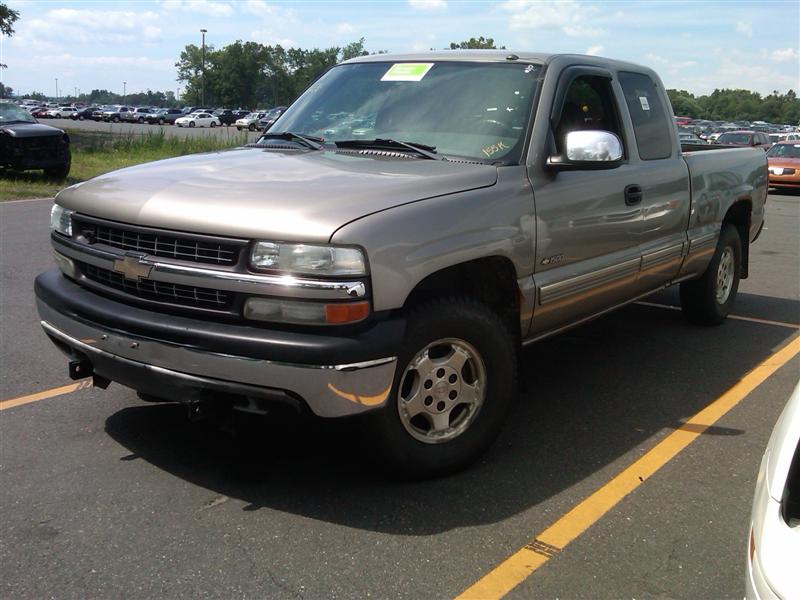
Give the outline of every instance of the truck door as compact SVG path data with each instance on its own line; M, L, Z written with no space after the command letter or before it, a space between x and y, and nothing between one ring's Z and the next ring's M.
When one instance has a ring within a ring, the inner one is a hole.
M630 183L637 185L641 193L640 205L642 213L640 224L639 241L642 258L641 273L637 282L637 289L640 294L663 287L677 276L684 255L690 207L689 173L687 164L682 158L672 123L671 113L661 82L646 74L621 71L618 76L635 140L629 147L631 164L637 168L636 176Z
M613 169L599 170L550 170L541 156L531 161L529 172L535 195L537 238L534 278L538 293L529 337L535 337L633 298L641 261L639 245L642 216L642 205L626 201L626 187L641 181L638 167L625 160ZM596 67L568 67L561 72L553 97L549 121L543 126L540 107L539 126L547 128L547 140L541 130L532 143L550 153L562 153L567 132L585 130L601 130L615 133L622 142L626 159L629 154L627 137L620 117L623 108L613 87L611 73Z

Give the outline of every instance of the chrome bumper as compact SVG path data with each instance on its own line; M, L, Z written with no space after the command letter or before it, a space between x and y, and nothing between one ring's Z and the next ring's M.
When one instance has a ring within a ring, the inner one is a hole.
M302 398L313 413L321 417L338 417L358 414L384 405L390 393L397 361L395 356L352 364L330 365L306 365L285 363L217 353L204 352L191 348L133 336L82 322L63 315L38 299L37 305L43 328L48 335L91 360L135 364L140 371L200 385L205 380L214 380L222 384L243 385L288 392Z

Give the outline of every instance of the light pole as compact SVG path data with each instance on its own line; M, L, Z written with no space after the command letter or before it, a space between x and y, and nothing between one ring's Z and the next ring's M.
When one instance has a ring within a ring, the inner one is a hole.
M205 106L205 42L205 35L207 32L206 28L200 30L202 37L202 49L201 88L201 105Z
M55 86L56 96L55 100L57 104L58 102L59 93L58 88L58 78L55 78Z
M126 104L126 82L123 82L123 104Z

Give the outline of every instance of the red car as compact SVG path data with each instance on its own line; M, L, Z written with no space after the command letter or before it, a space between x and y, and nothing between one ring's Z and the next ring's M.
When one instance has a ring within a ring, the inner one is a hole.
M35 118L46 118L46 113L49 109L46 107L41 107L34 110L29 114Z
M766 151L773 145L767 134L760 132L745 130L740 131L732 131L723 133L716 141L717 144L744 147L759 147Z

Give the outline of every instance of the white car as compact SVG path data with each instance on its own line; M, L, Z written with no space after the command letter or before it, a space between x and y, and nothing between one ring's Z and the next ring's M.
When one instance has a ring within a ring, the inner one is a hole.
M260 128L260 120L266 117L267 113L266 111L262 112L253 112L235 121L234 125L236 126L237 130L247 129L250 131L254 131L258 128Z
M67 118L78 112L78 109L73 107L59 107L47 111L46 116L53 118Z
M752 511L747 566L746 599L800 598L800 575L797 570L800 565L800 382L791 397L774 428L761 463L757 481Z
M175 120L175 124L179 127L216 127L221 125L221 121L216 117L208 113L202 112L197 112L181 117Z

